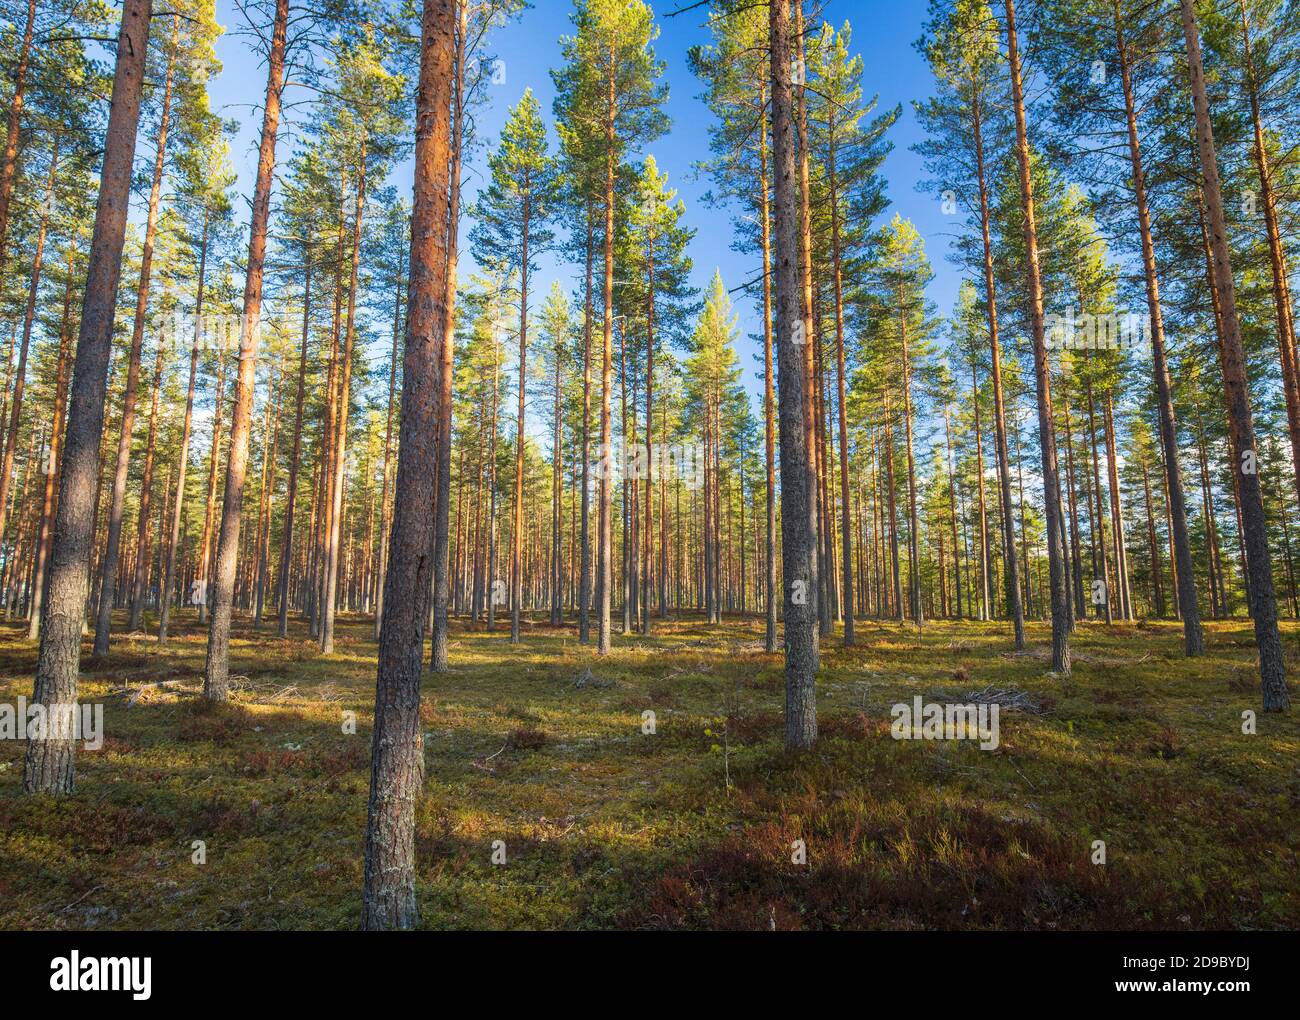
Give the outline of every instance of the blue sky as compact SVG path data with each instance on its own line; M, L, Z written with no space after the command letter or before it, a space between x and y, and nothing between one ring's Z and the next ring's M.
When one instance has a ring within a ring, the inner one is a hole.
M928 94L932 82L925 63L912 47L926 13L922 0L881 3L870 0L828 0L823 17L838 28L846 18L853 24L853 50L864 57L864 93L879 93L880 109L902 103L903 114L891 133L894 149L884 165L891 205L885 217L898 213L914 222L924 237L936 275L929 292L941 312L951 311L959 280L944 258L953 219L942 216L937 197L916 190L924 172L919 158L908 147L921 136L909 103ZM662 32L654 47L666 67L672 130L648 149L686 204L686 220L698 230L691 248L696 285L703 288L717 268L730 288L754 274L758 259L732 250L734 210L707 207L700 199L710 183L695 173L694 161L707 156L711 115L699 97L702 87L686 66L689 47L709 40L703 9L667 18L678 0L651 0ZM493 145L507 113L526 88L532 88L549 119L554 92L549 71L560 64L559 38L570 30L570 0L534 0L535 7L492 37L491 49L505 64L505 83L489 88L489 107L479 113L480 130L488 145ZM261 113L251 109L261 101L265 73L238 34L227 34L216 45L224 70L211 87L214 108L243 125L232 146L242 195L250 194ZM753 299L734 294L743 336L738 347L748 389L757 394L755 347L747 335L756 332L761 317ZM544 260L533 292L541 298L555 278L571 291L581 268ZM238 33L242 19L229 0L217 0L218 21L231 33ZM482 182L483 148L465 171L466 202ZM390 180L404 193L410 194L411 168L409 162L396 168ZM288 112L289 123L310 116L308 106L298 106ZM287 102L301 102L302 92L285 97ZM471 268L462 263L462 276Z

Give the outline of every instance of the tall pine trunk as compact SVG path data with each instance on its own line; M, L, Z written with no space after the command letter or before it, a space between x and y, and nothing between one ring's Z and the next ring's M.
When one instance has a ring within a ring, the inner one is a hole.
M426 0L422 17L422 44L416 112L415 176L398 460L390 551L379 650L371 777L365 847L361 927L367 930L412 928L419 920L415 892L415 808L423 778L423 744L420 717L420 691L425 629L429 621L435 537L431 509L435 494L435 467L439 455L435 435L441 395L442 354L446 324L451 83L455 27L454 0Z
M194 335L191 347L190 362L175 491L172 509L172 518L159 601L159 644L166 643L176 568L188 462L201 335L209 236L210 209L204 208L204 222L200 243L199 266L196 294Z
M789 40L789 59L799 71L798 90L792 90L794 126L797 147L799 216L798 227L800 263L799 283L801 299L802 331L801 336L805 361L804 377L805 453L808 476L807 511L814 547L809 577L808 596L818 623L818 634L828 632L829 622L822 595L823 583L820 561L822 557L821 508L820 492L821 460L816 395L817 373L816 363L817 325L814 312L813 261L810 167L806 110L806 63L804 58L805 38L802 0L793 0L786 5L792 11L793 35Z
M254 390L258 327L261 313L263 274L284 69L289 0L277 0L268 63L268 75L261 140L253 202L234 406L232 413L230 443L212 590L204 689L204 696L213 701L228 700L229 645L243 494L246 476Z
M56 390L50 436L44 467L46 476L36 557L34 566L28 635L28 640L38 640L44 608L45 573L48 560L58 480L58 467L66 407L68 364L71 347L70 324L73 289L73 270L72 251L70 247L67 264L67 275L60 333L59 353L56 374Z
M1238 478L1249 568L1247 581L1251 610L1260 659L1262 698L1264 711L1283 711L1289 704L1282 647L1277 622L1277 612L1261 487L1258 474L1255 435L1240 324L1237 313L1235 287L1220 187L1216 153L1201 56L1198 25L1193 0L1179 0L1187 52L1203 186L1213 257L1214 289L1219 299L1223 323L1222 368L1230 415L1230 429L1235 450L1241 452L1232 469Z
M815 683L819 655L817 635L813 477L809 469L807 386L807 344L812 338L806 328L799 237L799 181L796 168L794 106L791 82L790 0L771 0L769 7L769 33L775 197L775 317L778 352L781 459L785 662L785 745L790 750L812 747L817 737Z
M760 205L763 277L764 407L766 503L765 579L766 609L765 652L777 652L777 604L775 446L776 438L774 366L773 362L771 216L768 141L770 127L767 114L763 112L759 129L760 183ZM760 81L760 110L767 110L767 85Z
M1097 431L1094 399L1091 380L1085 381L1088 418L1088 432L1092 489L1093 498L1090 513L1093 519L1093 553L1100 563L1100 578L1093 581L1100 580L1103 585L1102 593L1104 597L1103 605L1106 624L1112 624L1114 611L1111 593L1110 558L1108 552L1109 544L1107 538L1108 527L1103 502L1096 432Z
M834 110L828 113L830 142L827 155L827 167L831 224L831 244L836 343L836 368L841 511L842 607L844 621L843 642L846 647L854 645L854 606L849 473L843 290L839 200L834 127Z
M653 546L653 490L656 459L653 444L653 386L655 331L655 282L654 237L652 224L648 244L647 351L646 376L646 421L645 448L647 452L646 466L643 551L641 587L642 599L642 632L648 636L651 632L651 613L653 566L652 562Z
M582 408L582 448L580 526L580 572L578 588L579 643L588 643L590 639L590 610L592 599L592 555L590 531L590 420L591 352L593 315L594 212L589 202L586 212L585 276Z
M1178 610L1183 622L1185 653L1190 656L1204 652L1204 642L1199 613L1178 445L1177 427L1172 395L1172 385L1166 351L1163 320L1144 170L1142 162L1130 66L1117 3L1116 8L1116 33L1125 103L1128 142L1142 247L1142 255L1150 322L1153 371L1157 390L1159 433L1164 463L1169 522L1172 532Z
M142 348L147 319L152 264L162 183L166 160L166 150L174 77L174 49L176 30L172 28L173 54L168 60L147 216L125 390L116 464L110 506L106 544L101 561L100 587L94 645L94 656L105 656L109 650L112 611L115 603L119 553L129 472Z
M327 544L326 571L320 645L323 654L333 654L334 630L342 565L341 550L341 535L345 487L347 431L350 416L351 376L356 330L356 306L366 181L366 148L363 140L360 156L355 204L348 303L334 439L333 478L329 489L331 502L330 515L331 524Z
M1049 566L1049 593L1052 630L1052 669L1063 676L1070 673L1068 638L1071 621L1062 536L1059 479L1050 387L1050 371L1044 333L1043 297L1036 220L1015 13L1014 0L1005 0L1006 29L1016 135L1016 152L1020 183L1026 255L1027 294L1033 347Z
M286 638L288 630L289 584L292 557L297 497L299 464L301 455L303 411L310 325L310 311L312 264L312 254L309 241L303 240L304 263L303 314L295 402L294 432L288 479L281 550L280 571L277 588L278 612L278 635ZM389 443L385 450L385 495L387 495L387 477ZM390 409L392 402L392 379L390 375ZM388 422L391 434L391 409Z
M256 551L254 590L254 627L260 627L263 617L264 604L269 573L270 537L276 481L279 428L281 409L281 388L284 374L282 360L277 363L271 384L271 393L267 405L267 417L264 423L263 465Z
M989 537L984 469L984 456L979 393L977 359L972 355L972 402L977 480L979 531L980 581L978 619L985 622L991 615L991 598L992 588Z
M89 561L95 523L94 515L108 369L129 202L152 0L125 0L116 52L114 80L72 383L47 584L45 621L42 625L32 703L48 706L76 704L81 638L89 581ZM74 734L46 732L43 739L29 739L25 753L23 787L26 793L71 794L75 783Z
M1002 371L990 222L989 200L981 114L981 108L977 99L974 109L973 126L979 193L985 289L988 316L997 457L1005 571L1005 584L1008 612L1013 624L1014 647L1019 650L1025 648L1025 629L1011 487L1011 472Z
M447 256L444 286L446 292L442 343L440 353L434 540L433 625L431 663L434 672L443 673L449 669L448 642L450 587L450 482L453 411L454 353L454 322L457 279L457 258L463 140L465 121L464 85L468 47L468 0L452 0L456 17L452 90L453 113L450 125L451 140Z
M529 193L529 182L526 175L521 187L524 195L521 246L520 311L516 446L515 457L514 496L511 559L511 618L510 641L514 645L520 642L520 624L522 599L524 500L524 435L525 421L528 318L527 311L529 272L529 235L531 204Z
M605 143L603 326L601 365L600 461L598 511L598 606L597 655L607 655L611 648L612 549L612 478L613 465L611 405L613 382L612 352L613 338L613 310L615 187L615 160L614 131L617 111L615 85L616 72L614 48L610 47L604 131Z
M914 454L911 391L911 370L907 334L907 316L906 305L900 293L899 307L904 405L903 409L907 470L909 531L908 546L909 568L909 608L912 621L919 630L923 624L923 614L920 571L919 524L916 484L916 471Z
M167 342L160 337L154 371L149 422L140 488L140 499L138 515L134 572L127 632L140 632L143 628L143 614L151 559L150 550L152 527L151 507L163 370L166 363Z
M551 603L550 624L558 627L562 620L563 608L563 588L564 570L562 556L562 500L563 496L562 417L563 392L562 387L562 366L565 355L563 337L555 336L554 358L552 445L552 508L550 562L550 599Z
M380 530L374 627L374 636L377 641L381 627L383 606L382 595L387 564L388 529L390 525L390 501L392 480L393 428L395 414L397 363L402 323L403 302L401 293L405 274L405 248L400 254L395 288L392 339L389 368L384 449L382 493L380 505Z

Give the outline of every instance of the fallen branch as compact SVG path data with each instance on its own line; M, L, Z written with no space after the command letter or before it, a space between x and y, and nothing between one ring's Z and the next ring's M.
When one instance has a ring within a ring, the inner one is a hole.
M177 679L144 684L130 692L125 688L117 693L127 698L126 707L130 708L136 705L143 694L149 690L158 690L180 688L185 681ZM184 693L194 694L198 691L191 690Z

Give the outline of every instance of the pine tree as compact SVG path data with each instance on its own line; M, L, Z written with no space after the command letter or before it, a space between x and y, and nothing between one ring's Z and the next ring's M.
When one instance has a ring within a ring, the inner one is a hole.
M285 68L285 54L290 0L276 0L268 54L268 71L257 172L254 189L247 266L239 340L239 360L215 567L210 594L210 625L205 668L204 697L214 701L227 701L229 694L229 645L243 493L248 457L258 330L260 325L264 265Z
M557 87L556 110L562 138L567 138L570 151L584 154L584 166L603 170L603 188L589 191L603 210L603 345L601 355L601 417L598 465L598 558L597 581L598 620L597 655L608 654L611 646L611 590L613 581L612 494L613 433L612 420L616 193L615 186L624 157L665 132L669 124L662 107L667 97L667 86L658 81L664 70L651 47L658 34L650 7L639 0L579 0L572 15L576 33L561 40L565 66L553 74Z
M704 97L717 121L710 133L710 148L715 157L705 163L715 184L704 200L714 203L734 203L748 210L736 223L736 247L746 251L757 249L761 259L757 282L761 293L764 396L763 400L766 510L764 598L766 612L765 651L777 652L776 429L775 375L773 362L772 227L771 135L768 99L770 91L767 38L769 17L761 6L716 4L710 23L714 41L707 47L695 47L687 55L693 71L708 87ZM756 281L750 280L744 287L748 291Z
M887 206L880 169L892 145L883 141L886 130L893 125L901 111L899 107L864 121L876 105L876 99L863 103L861 56L850 58L851 28L847 22L837 33L826 23L809 48L806 72L815 85L809 103L810 143L823 171L825 195L820 205L829 209L829 238L834 321L840 479L841 557L845 646L854 645L854 598L850 500L849 439L846 414L845 275L861 268L872 222Z
M1239 487L1249 570L1248 581L1251 613L1259 652L1264 711L1283 711L1289 704L1285 678L1285 665L1277 622L1276 601L1261 488L1258 474L1254 423L1247 378L1230 251L1228 243L1213 130L1205 85L1197 17L1192 0L1179 0L1189 68L1205 211L1209 226L1213 287L1222 319L1222 373L1227 396L1233 444L1237 455L1232 468Z
M617 306L645 337L645 430L644 489L643 527L639 552L634 550L633 562L640 579L640 592L631 592L641 609L639 622L642 633L649 634L654 540L654 484L657 472L671 466L664 454L669 451L661 436L655 446L654 403L656 379L655 360L661 336L681 337L694 304L689 278L693 265L687 250L696 232L683 224L687 209L667 183L667 173L660 173L652 155L647 157L633 193L633 200L625 216L618 246L618 261L628 279L617 291Z
M556 163L548 153L541 111L530 89L526 91L507 119L497 150L488 158L491 181L472 211L476 221L471 237L479 263L519 274L519 344L517 390L516 446L510 581L511 643L519 643L523 577L524 458L527 373L529 277L536 267L535 259L553 244L554 235L549 226L557 199Z
M425 0L422 18L409 284L397 476L379 655L370 789L365 844L362 926L366 930L411 928L419 921L415 890L415 807L423 777L423 745L420 715L420 684L423 662L423 641L432 595L433 526L428 510L433 500L437 450L433 440L442 365L445 316L450 171L452 66L454 55L455 10L452 0Z
M150 0L125 0L117 44L112 108L109 116L72 383L60 476L58 504L46 583L45 621L42 628L32 704L76 705L82 623L89 580L89 555L94 525L93 507L117 289L120 274L152 6ZM45 739L27 741L22 789L28 793L68 794L73 791L75 743L72 734L45 734Z
M1004 0L1006 33L1016 138L1015 149L1020 188L1023 223L1028 317L1033 348L1049 565L1049 591L1052 626L1052 669L1057 674L1070 675L1068 636L1072 624L1064 549L1061 502L1050 383L1050 371L1044 333L1043 292L1022 74L1014 0Z
M917 146L954 213L959 203L968 209L979 233L978 251L964 258L972 270L977 265L983 279L993 397L1007 610L1012 622L1015 648L1025 647L1024 612L1021 595L1020 564L1016 549L1006 403L1002 374L1003 359L996 289L991 215L991 168L997 164L1005 127L999 96L1004 86L1004 61L998 49L995 20L990 6L981 0L963 0L949 14L933 5L926 36L919 43L934 71L939 89L937 96L914 108L929 137ZM962 154L974 155L973 171Z
M812 526L813 491L809 469L806 388L807 361L803 347L809 340L802 309L803 269L799 255L799 184L796 167L795 106L791 80L792 48L789 0L771 0L769 7L769 57L772 79L775 269L774 328L778 352L785 644L785 744L790 750L811 747L817 739L815 680L818 667L815 592L815 538Z

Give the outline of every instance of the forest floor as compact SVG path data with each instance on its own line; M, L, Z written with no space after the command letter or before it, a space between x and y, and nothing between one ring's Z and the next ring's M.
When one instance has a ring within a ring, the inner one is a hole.
M1067 681L1047 673L1046 626L1031 624L1029 650L1013 653L1005 623L931 622L923 628L860 621L854 649L824 639L817 697L821 739L813 751L789 756L782 750L782 657L762 653L762 619L732 620L711 628L698 619L656 622L652 637L615 635L614 653L598 661L572 630L529 624L519 648L504 633L453 625L451 675L424 677L426 783L417 818L418 892L424 926L435 928L1297 928L1300 918L1300 711L1258 718L1258 733L1243 734L1242 711L1260 709L1254 647L1248 620L1207 624L1208 655L1183 659L1178 624L1082 625L1073 641L1075 672ZM118 635L106 660L83 660L82 700L105 705L105 746L78 754L78 793L58 801L21 795L22 742L0 740L0 929L355 928L359 916L376 649L368 619L343 617L335 655L321 656L298 624L287 641L239 625L231 649L237 691L229 707L208 707L199 697L206 634L187 614L170 643ZM1002 702L999 747L984 751L972 740L891 740L891 705L912 700L966 702L982 691ZM36 650L17 623L0 625L0 704L30 696ZM1300 627L1284 625L1291 676L1300 674ZM1094 841L1105 841L1105 864L1095 864Z

